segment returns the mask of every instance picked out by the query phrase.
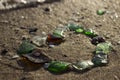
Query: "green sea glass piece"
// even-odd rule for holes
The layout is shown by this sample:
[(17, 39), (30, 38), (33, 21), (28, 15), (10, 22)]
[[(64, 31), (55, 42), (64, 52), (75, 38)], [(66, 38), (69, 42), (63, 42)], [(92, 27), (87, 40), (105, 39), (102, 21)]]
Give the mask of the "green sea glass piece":
[(107, 42), (102, 42), (104, 43), (99, 43), (96, 48), (95, 51), (96, 54), (101, 53), (105, 53), (106, 54), (110, 53), (110, 52), (112, 49), (112, 44)]
[(49, 63), (48, 64), (47, 69), (51, 72), (58, 73), (65, 72), (69, 67), (70, 63), (66, 62), (57, 61), (53, 61)]
[(19, 46), (18, 53), (20, 55), (29, 53), (33, 51), (36, 47), (32, 44), (27, 41), (23, 41), (21, 45)]

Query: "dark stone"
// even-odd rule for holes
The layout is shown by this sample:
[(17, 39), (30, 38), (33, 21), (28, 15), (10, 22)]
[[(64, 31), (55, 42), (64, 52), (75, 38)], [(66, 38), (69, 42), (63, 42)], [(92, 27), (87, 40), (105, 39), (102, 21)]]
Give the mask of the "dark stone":
[(38, 28), (29, 28), (29, 33), (32, 33), (37, 32)]
[(105, 39), (103, 37), (99, 36), (95, 37), (93, 37), (91, 41), (92, 44), (96, 45), (100, 43), (105, 42)]
[(49, 8), (45, 8), (44, 11), (46, 12), (50, 12), (52, 10)]
[(63, 57), (68, 57), (68, 56), (64, 54)]
[(95, 27), (101, 27), (102, 25), (103, 24), (99, 24), (95, 25)]

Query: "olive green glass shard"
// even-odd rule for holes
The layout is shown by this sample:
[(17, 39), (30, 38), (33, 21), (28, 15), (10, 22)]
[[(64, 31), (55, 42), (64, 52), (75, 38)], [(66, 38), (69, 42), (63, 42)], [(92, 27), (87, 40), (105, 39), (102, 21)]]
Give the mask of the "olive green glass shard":
[(53, 33), (53, 36), (60, 38), (64, 38), (65, 37), (64, 30), (65, 29), (60, 28), (56, 28)]
[(20, 55), (29, 53), (33, 51), (36, 47), (34, 45), (27, 41), (23, 41), (21, 45), (19, 46), (18, 53)]
[(106, 54), (110, 53), (110, 52), (112, 49), (112, 44), (107, 42), (102, 43), (98, 44), (95, 50), (95, 52), (96, 54), (101, 53), (105, 53)]
[(58, 61), (53, 61), (51, 62), (50, 62), (47, 68), (50, 72), (59, 73), (67, 71), (67, 69), (70, 67), (68, 66), (72, 63)]

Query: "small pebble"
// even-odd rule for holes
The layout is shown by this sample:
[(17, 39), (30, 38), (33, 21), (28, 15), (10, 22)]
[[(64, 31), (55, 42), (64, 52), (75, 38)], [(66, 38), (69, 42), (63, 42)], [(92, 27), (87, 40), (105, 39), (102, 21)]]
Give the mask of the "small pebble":
[(19, 57), (19, 55), (15, 55), (11, 58), (14, 59), (20, 58)]
[(73, 14), (79, 16), (80, 14), (80, 12), (73, 12)]
[(45, 8), (44, 11), (49, 12), (51, 10), (49, 8)]
[(117, 13), (115, 13), (115, 17), (118, 18), (119, 17)]
[(47, 7), (43, 10), (46, 12), (51, 12), (52, 11), (51, 7)]
[(49, 45), (50, 48), (54, 48), (56, 46), (54, 45)]
[(25, 16), (21, 16), (22, 19), (25, 19)]
[(64, 54), (63, 57), (68, 57), (68, 56)]
[(106, 40), (107, 39), (110, 39), (110, 35), (105, 35)]

